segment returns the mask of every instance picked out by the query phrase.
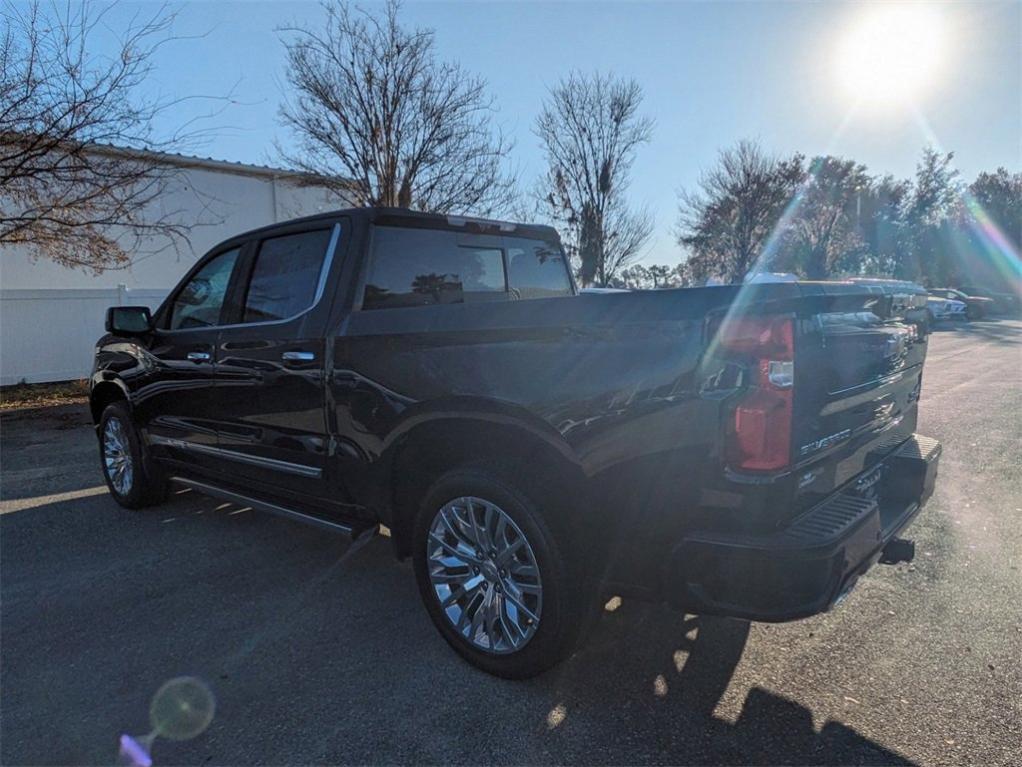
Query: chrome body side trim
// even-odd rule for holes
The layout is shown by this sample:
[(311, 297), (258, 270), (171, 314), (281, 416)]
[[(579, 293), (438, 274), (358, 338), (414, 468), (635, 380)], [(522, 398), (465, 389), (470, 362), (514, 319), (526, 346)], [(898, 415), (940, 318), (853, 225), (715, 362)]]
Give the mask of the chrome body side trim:
[(261, 457), (173, 438), (169, 438), (158, 435), (148, 435), (148, 443), (181, 449), (260, 467), (274, 470), (298, 476), (313, 478), (320, 478), (323, 472), (320, 468), (273, 459)]

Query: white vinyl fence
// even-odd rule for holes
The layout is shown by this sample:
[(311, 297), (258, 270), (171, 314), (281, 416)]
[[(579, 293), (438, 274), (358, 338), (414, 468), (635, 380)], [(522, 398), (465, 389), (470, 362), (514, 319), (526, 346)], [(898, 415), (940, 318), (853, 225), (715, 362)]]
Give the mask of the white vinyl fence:
[(106, 308), (115, 305), (145, 305), (154, 310), (168, 293), (166, 289), (127, 289), (123, 285), (116, 288), (86, 289), (0, 289), (0, 385), (61, 381), (83, 378), (90, 373), (96, 340), (103, 335)]

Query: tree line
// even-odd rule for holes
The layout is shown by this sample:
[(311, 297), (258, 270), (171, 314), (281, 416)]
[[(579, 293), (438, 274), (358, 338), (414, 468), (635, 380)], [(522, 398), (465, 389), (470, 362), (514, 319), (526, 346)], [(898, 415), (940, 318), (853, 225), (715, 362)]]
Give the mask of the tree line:
[[(532, 127), (545, 164), (541, 176), (526, 184), (513, 170), (514, 146), (496, 124), (496, 104), (482, 79), (437, 55), (433, 30), (405, 27), (396, 0), (372, 13), (342, 0), (326, 0), (323, 19), (312, 25), (284, 25), (279, 30), (287, 61), (286, 84), (278, 117), (294, 137), (276, 147), (282, 162), (351, 203), (549, 222), (558, 229), (583, 286), (655, 288), (741, 280), (752, 271), (783, 271), (814, 279), (853, 274), (885, 275), (937, 284), (955, 284), (963, 278), (962, 248), (975, 247), (981, 226), (995, 226), (1017, 247), (1022, 238), (1022, 174), (999, 168), (965, 184), (953, 166), (953, 154), (925, 148), (912, 179), (872, 174), (865, 165), (844, 157), (773, 156), (752, 140), (724, 149), (692, 188), (680, 191), (675, 232), (683, 260), (678, 266), (639, 264), (655, 227), (650, 211), (629, 201), (630, 172), (637, 154), (653, 138), (654, 122), (642, 112), (643, 92), (637, 81), (603, 73), (571, 72), (547, 90)], [(118, 58), (90, 56), (89, 44), (100, 21), (86, 11), (48, 14), (35, 4), (26, 11), (3, 10), (0, 59), (0, 243), (21, 242), (62, 263), (97, 268), (127, 262), (130, 248), (109, 233), (112, 228), (137, 236), (187, 237), (186, 228), (166, 213), (153, 220), (154, 203), (168, 184), (167, 166), (131, 156), (105, 157), (85, 150), (99, 143), (122, 143), (130, 148), (168, 151), (180, 145), (175, 139), (156, 141), (151, 125), (176, 104), (138, 98), (156, 48), (168, 42), (169, 18), (158, 13), (127, 31)]]
[(721, 151), (715, 167), (703, 175), (694, 191), (681, 193), (677, 237), (690, 256), (672, 276), (676, 284), (698, 283), (710, 279), (739, 283), (751, 271), (789, 272), (808, 279), (863, 275), (886, 276), (938, 286), (963, 284), (985, 245), (979, 212), (1017, 247), (1022, 240), (1022, 173), (1010, 173), (1004, 168), (982, 173), (966, 185), (953, 165), (953, 154), (926, 147), (910, 180), (871, 174), (865, 165), (842, 157), (769, 156), (754, 142), (743, 141), (733, 148)]

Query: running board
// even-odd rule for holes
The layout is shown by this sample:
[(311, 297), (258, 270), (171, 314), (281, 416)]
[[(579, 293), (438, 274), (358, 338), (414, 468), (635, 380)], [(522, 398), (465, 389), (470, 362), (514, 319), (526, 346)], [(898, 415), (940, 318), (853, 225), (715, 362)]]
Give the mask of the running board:
[(375, 534), (377, 527), (359, 528), (315, 516), (270, 502), (251, 497), (207, 483), (185, 477), (173, 476), (169, 480), (198, 492), (260, 511), (276, 515), (343, 535), (353, 540), (361, 538), (367, 534)]

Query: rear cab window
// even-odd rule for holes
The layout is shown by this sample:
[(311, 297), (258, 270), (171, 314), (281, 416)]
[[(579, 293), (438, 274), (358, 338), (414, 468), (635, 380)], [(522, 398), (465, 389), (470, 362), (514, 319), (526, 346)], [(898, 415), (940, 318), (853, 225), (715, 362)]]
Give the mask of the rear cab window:
[(572, 288), (567, 265), (560, 247), (541, 240), (521, 238), (505, 238), (510, 289), (514, 298), (523, 299), (543, 298), (572, 295)]
[(362, 298), (362, 308), (368, 310), (489, 301), (501, 301), (571, 295), (572, 289), (563, 253), (556, 243), (525, 237), (506, 237), (486, 234), (474, 235), (446, 230), (376, 226), (374, 230), (365, 286)]

